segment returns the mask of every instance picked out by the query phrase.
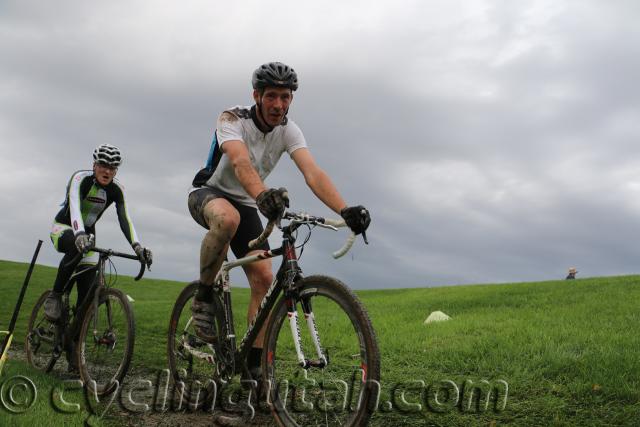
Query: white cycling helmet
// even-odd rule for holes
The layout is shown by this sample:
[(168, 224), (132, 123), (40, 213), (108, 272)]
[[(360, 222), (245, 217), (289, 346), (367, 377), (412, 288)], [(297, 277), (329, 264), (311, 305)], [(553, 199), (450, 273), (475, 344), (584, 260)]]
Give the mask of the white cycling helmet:
[(120, 150), (116, 147), (112, 145), (108, 144), (102, 144), (94, 149), (93, 156), (94, 162), (107, 165), (116, 168), (120, 166), (122, 162), (122, 158)]

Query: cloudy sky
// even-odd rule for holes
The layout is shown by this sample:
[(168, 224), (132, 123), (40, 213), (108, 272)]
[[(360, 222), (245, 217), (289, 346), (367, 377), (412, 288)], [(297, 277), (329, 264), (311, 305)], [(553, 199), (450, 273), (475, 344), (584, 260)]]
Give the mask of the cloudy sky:
[[(90, 167), (92, 149), (101, 142), (118, 145), (126, 159), (117, 176), (125, 186), (132, 216), (143, 243), (154, 250), (155, 262), (150, 276), (185, 281), (197, 278), (199, 245), (204, 231), (191, 218), (185, 204), (190, 181), (206, 158), (217, 115), (226, 107), (251, 104), (250, 73), (261, 63), (278, 60), (294, 66), (301, 80), (289, 115), (302, 129), (314, 156), (350, 203), (367, 205), (372, 215), (369, 247), (359, 240), (351, 254), (335, 262), (329, 253), (340, 246), (346, 234), (317, 229), (301, 260), (305, 273), (331, 273), (356, 288), (388, 288), (540, 280), (563, 278), (570, 266), (578, 267), (578, 277), (637, 273), (640, 268), (640, 55), (640, 1), (559, 0), (325, 1), (321, 2), (197, 1), (30, 2), (1, 0), (0, 5), (0, 199), (1, 259), (29, 261), (38, 238), (46, 241), (38, 261), (56, 266), (60, 258), (48, 240), (50, 226), (72, 172)], [(312, 194), (286, 154), (266, 184), (290, 189), (292, 208), (320, 215), (332, 214)], [(112, 207), (98, 225), (99, 245), (127, 249)], [(120, 272), (134, 272), (136, 266), (124, 260), (118, 263)]]

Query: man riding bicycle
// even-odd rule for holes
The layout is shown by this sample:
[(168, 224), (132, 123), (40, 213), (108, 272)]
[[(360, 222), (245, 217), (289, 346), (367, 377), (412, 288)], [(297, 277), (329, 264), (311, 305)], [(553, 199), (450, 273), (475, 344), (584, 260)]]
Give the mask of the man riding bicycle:
[[(309, 150), (300, 128), (287, 116), (294, 92), (298, 87), (297, 74), (291, 67), (279, 62), (272, 62), (261, 65), (254, 71), (252, 80), (254, 105), (249, 107), (238, 106), (222, 112), (218, 119), (206, 166), (195, 177), (188, 198), (189, 211), (196, 222), (208, 230), (201, 244), (199, 285), (192, 304), (192, 312), (197, 335), (207, 342), (214, 338), (212, 295), (215, 276), (225, 259), (229, 246), (237, 258), (270, 249), (267, 242), (253, 251), (248, 248), (249, 241), (259, 235), (263, 230), (258, 211), (270, 221), (280, 217), (289, 202), (285, 189), (266, 188), (264, 181), (285, 151), (290, 155), (311, 190), (324, 204), (343, 217), (349, 227), (357, 234), (363, 233), (370, 224), (370, 215), (363, 206), (348, 207), (329, 177), (316, 163)], [(251, 288), (251, 296), (248, 311), (248, 321), (253, 318), (273, 279), (271, 260), (267, 259), (243, 266)], [(248, 366), (254, 378), (258, 378), (264, 331), (261, 331), (249, 355)]]
[[(128, 212), (123, 187), (115, 178), (118, 168), (123, 160), (120, 151), (117, 147), (107, 144), (103, 144), (94, 149), (93, 156), (93, 170), (82, 170), (74, 173), (67, 186), (65, 199), (61, 209), (55, 217), (50, 236), (55, 249), (64, 254), (59, 266), (53, 289), (45, 302), (45, 314), (50, 321), (56, 321), (61, 317), (62, 291), (76, 268), (85, 269), (96, 264), (97, 258), (94, 253), (88, 251), (93, 246), (95, 233), (95, 224), (110, 205), (115, 202), (120, 227), (141, 262), (151, 265), (152, 259), (152, 252), (141, 245)], [(83, 301), (94, 277), (90, 274), (81, 274), (77, 281), (77, 306)], [(70, 263), (82, 252), (85, 256), (74, 263)]]

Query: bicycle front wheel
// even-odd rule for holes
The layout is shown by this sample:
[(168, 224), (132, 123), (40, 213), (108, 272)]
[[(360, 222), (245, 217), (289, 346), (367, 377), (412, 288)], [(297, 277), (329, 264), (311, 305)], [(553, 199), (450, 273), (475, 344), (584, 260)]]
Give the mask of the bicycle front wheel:
[(132, 309), (127, 298), (119, 289), (101, 289), (97, 306), (93, 303), (89, 305), (83, 319), (77, 349), (78, 366), (81, 378), (90, 393), (95, 393), (100, 396), (116, 391), (127, 373), (133, 352), (135, 337), (135, 323)]
[[(275, 306), (267, 329), (263, 359), (264, 380), (268, 388), (268, 401), (276, 421), (283, 426), (364, 426), (375, 409), (379, 392), (380, 363), (375, 334), (367, 313), (355, 295), (341, 281), (325, 276), (309, 276), (298, 283), (297, 298), (281, 298)], [(299, 335), (300, 349), (296, 349), (295, 335)], [(306, 366), (302, 366), (300, 358), (304, 354)], [(294, 325), (297, 316), (300, 324), (297, 329)]]

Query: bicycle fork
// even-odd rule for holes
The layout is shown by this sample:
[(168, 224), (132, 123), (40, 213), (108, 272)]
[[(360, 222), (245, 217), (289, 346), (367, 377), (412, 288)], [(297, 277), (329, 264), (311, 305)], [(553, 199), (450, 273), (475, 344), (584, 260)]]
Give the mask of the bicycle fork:
[(322, 369), (327, 366), (328, 362), (327, 357), (323, 354), (312, 308), (310, 300), (305, 298), (300, 299), (301, 306), (317, 357), (316, 360), (307, 359), (303, 353), (301, 341), (300, 330), (298, 324), (298, 314), (296, 306), (296, 301), (293, 297), (287, 300), (288, 316), (289, 323), (299, 364), (303, 369), (316, 368)]

